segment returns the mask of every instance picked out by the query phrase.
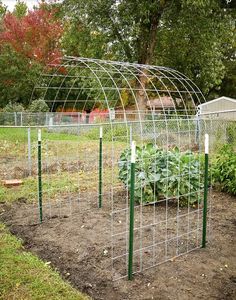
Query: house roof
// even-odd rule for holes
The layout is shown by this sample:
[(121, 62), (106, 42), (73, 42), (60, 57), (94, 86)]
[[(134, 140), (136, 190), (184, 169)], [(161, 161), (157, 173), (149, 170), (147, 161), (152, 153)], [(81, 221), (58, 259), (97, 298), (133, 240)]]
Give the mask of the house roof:
[(213, 100), (203, 103), (197, 106), (200, 108), (204, 106), (208, 105), (215, 102), (222, 101), (226, 101), (224, 100), (232, 102), (236, 104), (236, 99), (235, 99), (228, 97), (223, 96), (218, 98), (217, 98)]
[(175, 108), (175, 104), (172, 98), (168, 96), (162, 96), (162, 97), (154, 99), (152, 99), (148, 101), (147, 102), (147, 107), (163, 108)]

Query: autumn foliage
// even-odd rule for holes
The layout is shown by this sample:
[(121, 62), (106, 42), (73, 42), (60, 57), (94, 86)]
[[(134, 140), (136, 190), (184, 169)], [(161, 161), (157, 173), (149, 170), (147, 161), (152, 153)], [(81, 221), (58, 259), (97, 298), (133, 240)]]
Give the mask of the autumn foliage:
[(35, 60), (45, 65), (62, 56), (60, 48), (60, 39), (63, 33), (63, 27), (61, 22), (55, 18), (55, 12), (48, 10), (42, 6), (38, 9), (33, 11), (29, 11), (27, 15), (21, 18), (17, 18), (14, 14), (8, 13), (4, 16), (3, 21), (2, 31), (0, 34), (0, 45), (8, 44), (12, 46), (15, 51), (23, 55), (24, 57)]

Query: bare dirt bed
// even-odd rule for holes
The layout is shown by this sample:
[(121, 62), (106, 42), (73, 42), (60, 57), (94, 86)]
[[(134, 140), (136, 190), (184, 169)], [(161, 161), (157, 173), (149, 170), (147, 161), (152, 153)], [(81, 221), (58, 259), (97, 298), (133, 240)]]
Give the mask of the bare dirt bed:
[[(26, 203), (19, 202), (10, 208), (5, 204), (0, 204), (0, 218), (9, 226), (10, 230), (24, 241), (25, 248), (36, 254), (44, 260), (51, 263), (54, 268), (58, 269), (62, 276), (78, 289), (88, 294), (94, 299), (112, 299), (116, 300), (131, 299), (158, 299), (162, 300), (169, 299), (236, 299), (236, 198), (215, 191), (212, 196), (212, 204), (213, 204), (211, 225), (212, 229), (211, 240), (206, 249), (197, 250), (134, 276), (134, 280), (130, 282), (125, 279), (119, 280), (114, 282), (110, 280), (110, 256), (104, 257), (104, 249), (110, 251), (109, 245), (105, 243), (103, 237), (109, 237), (110, 226), (107, 222), (108, 210), (92, 215), (90, 210), (84, 210), (83, 214), (69, 216), (65, 214), (59, 219), (57, 213), (40, 225), (31, 225), (24, 218)], [(103, 224), (102, 229), (95, 230), (99, 223)]]

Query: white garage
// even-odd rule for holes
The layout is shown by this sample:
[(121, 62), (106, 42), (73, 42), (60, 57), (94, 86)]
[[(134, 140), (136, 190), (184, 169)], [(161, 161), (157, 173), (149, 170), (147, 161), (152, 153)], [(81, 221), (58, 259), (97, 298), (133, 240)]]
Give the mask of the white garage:
[(211, 117), (216, 118), (225, 119), (236, 120), (236, 99), (231, 98), (223, 96), (221, 97), (202, 104), (198, 105), (198, 113), (199, 115), (204, 116), (211, 115)]

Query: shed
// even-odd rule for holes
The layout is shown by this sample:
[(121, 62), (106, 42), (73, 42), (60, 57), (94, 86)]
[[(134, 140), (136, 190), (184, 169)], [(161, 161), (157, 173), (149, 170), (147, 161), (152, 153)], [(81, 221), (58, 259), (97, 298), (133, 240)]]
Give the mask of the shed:
[(168, 96), (162, 96), (160, 97), (148, 100), (147, 103), (147, 108), (148, 110), (157, 111), (162, 111), (169, 112), (172, 110), (174, 111), (177, 103), (178, 106), (181, 102), (181, 99), (179, 98), (175, 99), (175, 102), (172, 97)]
[(217, 118), (225, 119), (236, 120), (236, 99), (231, 98), (223, 96), (212, 100), (198, 105), (198, 111), (199, 115), (208, 115)]

